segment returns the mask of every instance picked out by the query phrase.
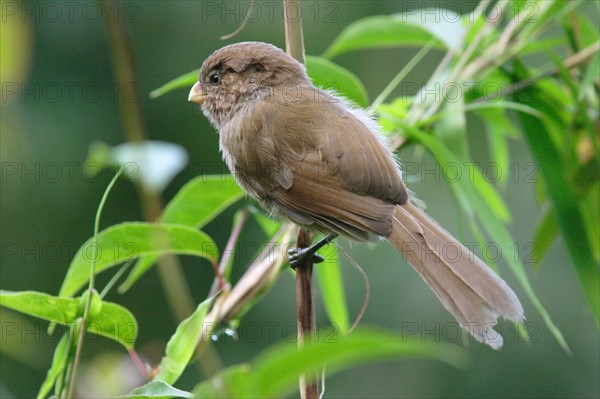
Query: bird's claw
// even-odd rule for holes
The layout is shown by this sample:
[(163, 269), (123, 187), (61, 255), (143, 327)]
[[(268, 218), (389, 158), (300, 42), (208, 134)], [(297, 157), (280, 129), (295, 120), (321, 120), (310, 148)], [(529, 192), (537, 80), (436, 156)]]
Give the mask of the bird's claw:
[(323, 257), (317, 253), (312, 252), (311, 248), (292, 248), (288, 250), (288, 261), (290, 265), (294, 270), (298, 267), (305, 263), (306, 260), (310, 258), (311, 262), (315, 264), (320, 263), (324, 261)]

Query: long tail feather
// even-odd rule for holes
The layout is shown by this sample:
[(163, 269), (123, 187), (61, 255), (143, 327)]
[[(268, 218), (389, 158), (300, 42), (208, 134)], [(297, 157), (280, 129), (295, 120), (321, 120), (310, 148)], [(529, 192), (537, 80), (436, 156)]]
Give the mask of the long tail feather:
[(519, 323), (524, 319), (523, 308), (515, 294), (505, 282), (500, 278), (480, 259), (414, 205), (407, 204), (396, 207), (393, 222), (393, 228), (389, 240), (405, 257), (431, 288), (444, 306), (475, 339), (488, 345), (494, 349), (498, 349), (503, 345), (502, 337), (493, 329), (499, 316)]

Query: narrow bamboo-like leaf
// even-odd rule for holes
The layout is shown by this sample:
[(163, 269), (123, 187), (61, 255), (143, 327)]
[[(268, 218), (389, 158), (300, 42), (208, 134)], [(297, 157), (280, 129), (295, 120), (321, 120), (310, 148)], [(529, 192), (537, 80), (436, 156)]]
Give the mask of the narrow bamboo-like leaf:
[[(440, 164), (442, 172), (446, 180), (453, 189), (455, 193), (456, 197), (467, 216), (473, 215), (473, 210), (470, 204), (472, 197), (467, 194), (474, 190), (483, 199), (486, 204), (487, 212), (491, 212), (498, 218), (503, 221), (508, 221), (512, 218), (510, 212), (504, 201), (497, 191), (483, 176), (481, 171), (476, 164), (468, 159), (464, 160), (458, 159), (454, 153), (448, 150), (446, 146), (436, 140), (418, 129), (408, 125), (402, 120), (391, 114), (382, 112), (382, 116), (396, 124), (397, 127), (404, 129), (408, 133), (415, 136), (420, 142), (422, 138), (427, 141), (423, 143), (436, 158)], [(468, 190), (456, 190), (455, 187), (467, 187)], [(413, 135), (413, 131), (418, 132)]]
[(508, 180), (509, 175), (510, 155), (508, 148), (508, 137), (514, 135), (516, 130), (506, 115), (504, 108), (483, 108), (478, 113), (485, 123), (490, 149), (491, 156), (497, 167), (498, 173), (496, 177), (498, 182), (505, 184)]
[(190, 88), (197, 80), (198, 82), (199, 69), (196, 69), (180, 76), (168, 82), (162, 86), (152, 91), (149, 95), (150, 99), (154, 99), (176, 89), (183, 88)]
[(175, 388), (163, 381), (155, 380), (146, 384), (131, 391), (129, 394), (118, 397), (125, 399), (159, 399), (182, 398), (192, 398), (196, 397), (192, 393)]
[(321, 289), (324, 305), (330, 321), (337, 327), (342, 334), (346, 334), (350, 328), (349, 315), (342, 276), (338, 249), (334, 244), (330, 244), (319, 252), (325, 258), (325, 262), (319, 267), (315, 268), (316, 275)]
[(201, 336), (204, 319), (209, 308), (212, 302), (212, 298), (210, 298), (199, 304), (197, 308), (192, 315), (179, 324), (176, 331), (167, 344), (165, 357), (161, 360), (159, 372), (154, 379), (163, 381), (169, 384), (175, 383), (180, 377), (192, 356)]
[(202, 382), (194, 387), (194, 397), (200, 399), (216, 399), (245, 398), (258, 398), (259, 396), (254, 395), (255, 389), (250, 385), (251, 381), (250, 375), (251, 371), (249, 364), (244, 363), (234, 365), (223, 369), (213, 378)]
[(464, 162), (470, 159), (467, 136), (466, 135), (466, 120), (464, 103), (464, 99), (461, 92), (457, 92), (453, 85), (447, 91), (447, 95), (442, 110), (442, 118), (435, 125), (434, 132), (438, 139), (460, 160)]
[(467, 352), (455, 345), (422, 342), (402, 335), (378, 329), (359, 328), (344, 337), (334, 336), (327, 341), (317, 342), (308, 342), (298, 349), (296, 345), (289, 343), (278, 344), (264, 351), (249, 365), (236, 365), (225, 369), (215, 377), (198, 385), (194, 390), (198, 398), (227, 398), (232, 397), (261, 398), (287, 397), (297, 388), (299, 375), (316, 371), (326, 363), (328, 376), (355, 366), (380, 361), (407, 359), (428, 359), (441, 361), (460, 368), (464, 367), (468, 362)]
[[(214, 262), (218, 259), (217, 247), (209, 236), (191, 227), (180, 225), (144, 223), (140, 222), (128, 222), (109, 227), (98, 234), (96, 244), (96, 274), (118, 264), (145, 255), (157, 255), (165, 253), (185, 254), (202, 257)], [(72, 261), (60, 291), (60, 296), (72, 296), (88, 281), (90, 270), (90, 257), (93, 252), (89, 241), (80, 248)]]
[(424, 343), (419, 340), (408, 339), (406, 336), (377, 329), (371, 329), (361, 328), (344, 337), (333, 337), (331, 342), (306, 343), (300, 350), (293, 344), (283, 344), (277, 345), (265, 351), (252, 362), (252, 371), (249, 383), (255, 390), (255, 397), (282, 397), (288, 395), (296, 388), (299, 374), (316, 371), (326, 363), (328, 375), (356, 365), (385, 360), (412, 358), (423, 358), (441, 361), (457, 367), (464, 367), (467, 361), (466, 353), (460, 348), (454, 345)]
[(580, 94), (581, 86), (571, 77), (571, 72), (565, 65), (561, 57), (556, 54), (549, 53), (555, 64), (559, 69), (561, 78), (566, 84), (572, 96), (570, 103), (575, 105), (577, 108), (577, 115), (579, 122), (583, 124), (593, 146), (598, 150), (598, 133), (595, 122), (593, 122), (588, 114), (587, 105)]
[(322, 55), (326, 58), (333, 58), (349, 51), (378, 48), (424, 46), (433, 39), (435, 42), (434, 47), (441, 49), (453, 48), (457, 49), (461, 46), (465, 36), (465, 29), (461, 21), (460, 16), (447, 9), (442, 10), (447, 15), (433, 23), (432, 18), (440, 15), (441, 10), (420, 9), (415, 12), (391, 15), (375, 16), (363, 18), (347, 26)]
[[(161, 222), (185, 225), (201, 228), (212, 220), (227, 208), (244, 196), (243, 192), (230, 175), (203, 175), (195, 178), (182, 187), (166, 207), (161, 218)], [(119, 292), (125, 292), (148, 270), (155, 264), (158, 256), (145, 256), (140, 258), (124, 282), (119, 288)]]
[(51, 366), (47, 372), (46, 377), (41, 386), (37, 395), (38, 399), (46, 398), (54, 386), (57, 379), (63, 372), (68, 354), (69, 344), (68, 335), (63, 335), (58, 344), (55, 350)]
[[(546, 125), (551, 123), (551, 117), (542, 121), (537, 118), (533, 118), (526, 114), (518, 114), (523, 128), (523, 132), (535, 160), (540, 169), (548, 193), (557, 215), (557, 219), (584, 292), (596, 322), (600, 327), (600, 275), (594, 258), (583, 217), (579, 208), (576, 194), (567, 175), (567, 168), (563, 157), (551, 138)], [(519, 100), (537, 109), (547, 115), (556, 112), (543, 97), (543, 92), (536, 88), (528, 87)], [(523, 67), (520, 73), (525, 73)]]
[(537, 250), (534, 253), (534, 259), (538, 268), (541, 267), (543, 258), (559, 233), (559, 228), (555, 213), (551, 210), (547, 210), (542, 217), (540, 222), (537, 227), (534, 237), (534, 242)]
[(306, 56), (306, 63), (307, 72), (312, 81), (316, 86), (327, 90), (331, 90), (352, 101), (361, 107), (365, 107), (369, 104), (367, 92), (361, 81), (353, 73), (342, 67), (324, 58), (313, 56)]
[(596, 52), (592, 58), (587, 68), (583, 79), (580, 85), (580, 100), (584, 96), (587, 90), (591, 88), (594, 82), (598, 82), (599, 78), (600, 68), (600, 52)]
[(600, 221), (600, 207), (597, 205), (600, 204), (600, 186), (597, 180), (596, 182), (582, 200), (582, 212), (587, 229), (591, 248), (596, 262), (600, 262), (600, 229), (599, 225)]

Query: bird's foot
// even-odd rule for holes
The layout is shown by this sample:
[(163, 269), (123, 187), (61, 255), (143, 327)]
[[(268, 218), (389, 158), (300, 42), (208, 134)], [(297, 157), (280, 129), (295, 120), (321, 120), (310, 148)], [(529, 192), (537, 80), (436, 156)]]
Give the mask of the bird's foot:
[(320, 255), (314, 251), (313, 247), (305, 248), (297, 248), (295, 247), (288, 250), (288, 261), (291, 268), (295, 270), (297, 267), (301, 266), (308, 260), (315, 264), (323, 262), (324, 258)]

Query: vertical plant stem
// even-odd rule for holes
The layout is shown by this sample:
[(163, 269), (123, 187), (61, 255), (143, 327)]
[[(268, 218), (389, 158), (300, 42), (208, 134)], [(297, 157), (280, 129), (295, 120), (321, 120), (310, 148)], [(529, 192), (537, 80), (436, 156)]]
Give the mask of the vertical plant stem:
[(288, 54), (303, 64), (305, 63), (305, 56), (301, 17), (301, 11), (300, 2), (297, 0), (283, 0), (284, 10), (284, 18), (286, 50)]
[(80, 318), (80, 322), (78, 336), (74, 337), (77, 341), (73, 365), (68, 380), (67, 398), (71, 398), (74, 391), (76, 380), (76, 375), (80, 359), (86, 328), (87, 320), (89, 316), (90, 308), (94, 290), (95, 280), (95, 269), (98, 249), (96, 242), (99, 231), (100, 218), (105, 204), (109, 194), (118, 179), (123, 172), (123, 168), (120, 168), (107, 187), (102, 197), (95, 216), (94, 230), (92, 250), (92, 256), (90, 266), (90, 275), (88, 284), (87, 297), (82, 317)]
[[(313, 264), (311, 260), (306, 260), (303, 265), (296, 267), (296, 302), (297, 314), (298, 346), (302, 347), (303, 343), (312, 341), (315, 328), (315, 316), (314, 303), (312, 293), (312, 278)], [(306, 374), (300, 376), (299, 381), (300, 392), (302, 399), (314, 399), (318, 398), (318, 379), (316, 374), (310, 375)], [(298, 235), (296, 244), (298, 248), (305, 248), (310, 247), (312, 240), (312, 235), (307, 229), (300, 229)]]
[[(304, 263), (296, 268), (296, 304), (298, 328), (298, 344), (300, 348), (308, 340), (312, 340), (315, 329), (315, 316), (312, 293), (312, 276), (313, 262), (307, 259)], [(300, 2), (296, 0), (283, 0), (286, 50), (295, 59), (304, 64), (305, 60), (304, 45), (302, 29)], [(316, 374), (313, 375), (302, 375), (299, 379), (300, 394), (303, 399), (318, 399), (318, 379)], [(296, 244), (297, 248), (305, 248), (310, 247), (312, 240), (312, 234), (307, 230), (300, 228)]]
[[(140, 143), (145, 139), (145, 131), (138, 93), (138, 84), (134, 64), (133, 52), (128, 31), (122, 19), (116, 18), (109, 8), (113, 6), (111, 2), (99, 0), (98, 4), (105, 22), (113, 58), (113, 65), (116, 81), (117, 93), (127, 92), (127, 97), (119, 95), (118, 100), (123, 122), (124, 133), (128, 141)], [(183, 320), (193, 312), (195, 308), (191, 294), (178, 259), (172, 255), (166, 255), (159, 258), (158, 267), (161, 283), (172, 312), (178, 321)], [(145, 219), (152, 222), (157, 221), (162, 213), (163, 207), (162, 200), (159, 195), (144, 188), (139, 182), (136, 186), (141, 198), (141, 204)]]

